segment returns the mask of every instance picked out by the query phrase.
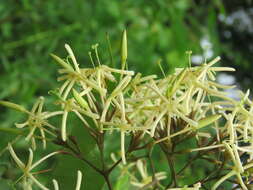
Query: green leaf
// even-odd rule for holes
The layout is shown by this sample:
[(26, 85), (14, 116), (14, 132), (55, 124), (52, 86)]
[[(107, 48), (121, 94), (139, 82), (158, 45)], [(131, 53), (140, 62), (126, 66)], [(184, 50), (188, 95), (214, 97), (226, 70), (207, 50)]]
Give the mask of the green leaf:
[(83, 176), (82, 182), (80, 190), (85, 190), (89, 189), (96, 190), (101, 190), (103, 185), (104, 185), (104, 180), (102, 176), (88, 166), (83, 162), (75, 157), (74, 157), (67, 155), (61, 155), (63, 156), (58, 156), (57, 163), (56, 167), (52, 173), (52, 178), (56, 179), (59, 183), (60, 189), (64, 189), (68, 190), (74, 189), (76, 182), (76, 174), (79, 169), (82, 172)]

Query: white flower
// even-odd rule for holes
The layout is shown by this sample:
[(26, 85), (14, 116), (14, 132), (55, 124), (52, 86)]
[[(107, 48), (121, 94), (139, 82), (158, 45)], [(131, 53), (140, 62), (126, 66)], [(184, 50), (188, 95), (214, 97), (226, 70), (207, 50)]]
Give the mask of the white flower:
[[(30, 139), (32, 143), (32, 147), (35, 151), (36, 147), (36, 143), (35, 139), (38, 138), (42, 140), (43, 144), (43, 148), (46, 148), (46, 138), (45, 133), (47, 133), (53, 136), (57, 136), (56, 135), (48, 129), (54, 130), (57, 129), (47, 121), (50, 118), (57, 115), (63, 114), (63, 111), (47, 112), (43, 112), (44, 101), (44, 97), (40, 97), (34, 104), (31, 110), (31, 111), (26, 110), (26, 109), (19, 105), (9, 102), (4, 101), (0, 101), (0, 104), (11, 108), (27, 114), (28, 115), (27, 120), (23, 123), (17, 123), (15, 124), (17, 128), (20, 128), (29, 127), (29, 132), (25, 139), (25, 140), (30, 141)], [(36, 136), (35, 134), (36, 130), (40, 130), (40, 136)]]
[(27, 164), (24, 164), (17, 156), (11, 144), (8, 144), (8, 148), (12, 157), (20, 169), (22, 170), (23, 174), (18, 180), (18, 181), (23, 178), (23, 184), (24, 190), (31, 189), (31, 182), (35, 184), (43, 190), (49, 190), (49, 189), (39, 182), (34, 176), (37, 173), (31, 171), (42, 162), (49, 158), (50, 157), (59, 153), (61, 152), (59, 151), (53, 152), (42, 158), (36, 162), (35, 163), (31, 163), (33, 162), (33, 153), (32, 149), (29, 149), (29, 156)]

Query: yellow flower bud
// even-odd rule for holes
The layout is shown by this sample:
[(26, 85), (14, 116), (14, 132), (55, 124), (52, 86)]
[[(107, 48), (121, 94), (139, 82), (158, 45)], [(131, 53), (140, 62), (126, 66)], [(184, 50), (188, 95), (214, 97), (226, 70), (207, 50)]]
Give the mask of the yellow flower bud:
[(122, 38), (121, 51), (121, 60), (122, 70), (124, 70), (126, 66), (127, 54), (127, 34), (125, 29), (123, 32)]
[(74, 70), (71, 65), (70, 65), (64, 61), (64, 60), (57, 56), (53, 54), (50, 54), (54, 60), (64, 68), (70, 71), (74, 71)]
[(72, 91), (74, 98), (77, 102), (82, 108), (87, 109), (89, 108), (87, 101), (83, 98), (82, 97), (75, 89), (72, 89)]

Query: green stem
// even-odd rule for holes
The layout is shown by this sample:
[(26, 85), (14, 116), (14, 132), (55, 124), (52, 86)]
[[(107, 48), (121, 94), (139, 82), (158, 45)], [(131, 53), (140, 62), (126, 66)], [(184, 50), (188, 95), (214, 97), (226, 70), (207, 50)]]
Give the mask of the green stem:
[(99, 149), (101, 162), (102, 166), (102, 170), (105, 171), (105, 167), (104, 154), (104, 133), (101, 134), (100, 132), (100, 136), (99, 134), (97, 144)]
[(113, 190), (112, 185), (109, 178), (109, 174), (105, 173), (104, 175), (103, 173), (103, 177), (104, 177), (106, 182), (109, 189), (109, 190)]
[[(173, 157), (169, 155), (167, 155), (167, 158), (168, 162), (171, 172), (172, 178), (173, 186), (177, 187), (177, 179), (175, 170), (174, 166)], [(172, 183), (169, 184), (169, 185), (170, 186)]]

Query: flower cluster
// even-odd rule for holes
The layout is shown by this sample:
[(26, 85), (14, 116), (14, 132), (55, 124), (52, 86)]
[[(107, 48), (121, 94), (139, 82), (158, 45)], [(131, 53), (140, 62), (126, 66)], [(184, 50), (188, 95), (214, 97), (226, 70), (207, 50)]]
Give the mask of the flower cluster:
[[(247, 189), (242, 179), (241, 175), (245, 169), (250, 167), (251, 165), (242, 166), (239, 154), (245, 153), (250, 154), (250, 161), (252, 158), (252, 115), (252, 102), (248, 99), (249, 92), (238, 102), (228, 97), (229, 96), (222, 90), (235, 87), (218, 84), (215, 81), (216, 72), (234, 71), (234, 68), (222, 67), (214, 67), (213, 65), (221, 59), (218, 57), (210, 62), (196, 67), (178, 68), (174, 74), (159, 78), (155, 75), (143, 76), (139, 73), (135, 75), (132, 71), (125, 70), (125, 65), (120, 69), (113, 69), (101, 64), (99, 58), (97, 49), (95, 49), (98, 66), (93, 68), (79, 68), (73, 53), (67, 44), (66, 48), (72, 61), (73, 65), (54, 55), (53, 56), (64, 68), (59, 72), (64, 75), (58, 78), (65, 81), (59, 91), (64, 112), (62, 122), (62, 137), (65, 142), (66, 138), (66, 118), (69, 111), (74, 111), (83, 122), (85, 126), (91, 130), (95, 129), (101, 133), (108, 130), (111, 131), (115, 130), (120, 132), (121, 138), (121, 154), (123, 163), (126, 164), (125, 135), (132, 134), (141, 131), (143, 135), (154, 139), (156, 144), (165, 142), (169, 143), (173, 138), (192, 133), (196, 133), (196, 138), (212, 136), (207, 132), (201, 132), (201, 128), (206, 127), (212, 124), (217, 133), (216, 134), (218, 141), (208, 147), (201, 147), (191, 151), (200, 151), (205, 149), (220, 148), (224, 151), (228, 151), (235, 166), (233, 170), (218, 181), (213, 187), (215, 190), (219, 184), (230, 176), (236, 175), (243, 189)], [(226, 122), (225, 126), (221, 127), (218, 121), (222, 117)], [(123, 51), (122, 62), (125, 64), (127, 53)], [(90, 117), (93, 121), (93, 125), (87, 122), (85, 117)], [(241, 147), (238, 143), (242, 141), (249, 145)], [(71, 89), (73, 93), (69, 96)], [(91, 61), (95, 64), (91, 56)]]
[[(103, 151), (102, 135), (108, 131), (111, 133), (115, 131), (120, 133), (121, 158), (118, 162), (114, 157), (115, 164), (112, 168), (122, 161), (124, 165), (120, 165), (121, 168), (136, 168), (140, 175), (140, 179), (127, 171), (131, 178), (131, 185), (143, 188), (150, 185), (158, 185), (152, 180), (164, 180), (167, 175), (163, 172), (153, 172), (153, 177), (148, 174), (145, 159), (128, 160), (128, 155), (133, 152), (144, 147), (150, 150), (155, 146), (160, 146), (169, 161), (172, 175), (171, 184), (166, 187), (171, 190), (181, 189), (198, 190), (209, 178), (204, 179), (192, 184), (191, 187), (177, 188), (177, 180), (180, 176), (173, 167), (172, 158), (176, 144), (184, 139), (193, 137), (197, 143), (197, 147), (180, 151), (184, 153), (213, 151), (216, 158), (202, 157), (217, 165), (222, 169), (220, 178), (212, 185), (212, 190), (216, 190), (227, 179), (235, 176), (237, 184), (244, 190), (252, 183), (252, 175), (248, 170), (253, 167), (252, 161), (253, 157), (253, 103), (249, 98), (249, 91), (241, 96), (241, 100), (237, 101), (228, 97), (224, 90), (235, 87), (218, 84), (215, 80), (217, 72), (229, 72), (235, 69), (227, 67), (217, 67), (213, 65), (219, 61), (220, 57), (196, 67), (177, 68), (173, 74), (159, 78), (155, 75), (144, 76), (140, 73), (136, 74), (132, 71), (127, 70), (127, 45), (126, 32), (124, 31), (122, 40), (121, 69), (112, 68), (103, 64), (99, 58), (97, 44), (92, 47), (94, 51), (89, 53), (93, 68), (84, 68), (80, 67), (70, 46), (66, 44), (65, 47), (68, 53), (68, 57), (64, 59), (52, 54), (53, 59), (60, 65), (58, 81), (63, 82), (59, 89), (50, 92), (58, 98), (57, 103), (60, 107), (60, 111), (43, 111), (44, 98), (39, 98), (30, 112), (20, 105), (5, 101), (0, 101), (2, 105), (15, 109), (28, 115), (28, 120), (21, 124), (15, 124), (19, 128), (28, 127), (29, 131), (25, 139), (32, 141), (32, 148), (36, 148), (35, 138), (41, 139), (45, 149), (47, 140), (45, 132), (58, 139), (58, 143), (65, 148), (69, 148), (76, 157), (81, 159), (104, 176), (110, 189), (108, 177), (110, 171), (103, 166), (101, 170), (79, 155), (81, 154), (67, 143), (71, 140), (68, 130), (68, 115), (71, 111), (79, 118), (90, 134), (96, 141), (99, 148)], [(33, 176), (31, 170), (43, 161), (60, 152), (53, 152), (32, 165), (33, 151), (29, 149), (30, 155), (26, 166), (17, 156), (10, 144), (9, 146), (10, 153), (18, 166), (23, 172), (23, 183), (24, 189), (30, 189), (33, 183), (44, 190), (48, 189)], [(61, 133), (59, 138), (57, 128), (49, 123), (47, 119), (58, 115), (62, 115), (60, 127)], [(79, 190), (82, 176), (79, 170), (76, 189)], [(241, 154), (249, 157), (245, 162), (241, 162)], [(53, 180), (55, 190), (59, 189), (57, 181)], [(126, 146), (126, 139), (131, 136), (130, 145)], [(40, 131), (40, 136), (36, 135), (36, 130)], [(204, 138), (210, 143), (202, 143)], [(226, 157), (225, 161), (220, 158)]]

